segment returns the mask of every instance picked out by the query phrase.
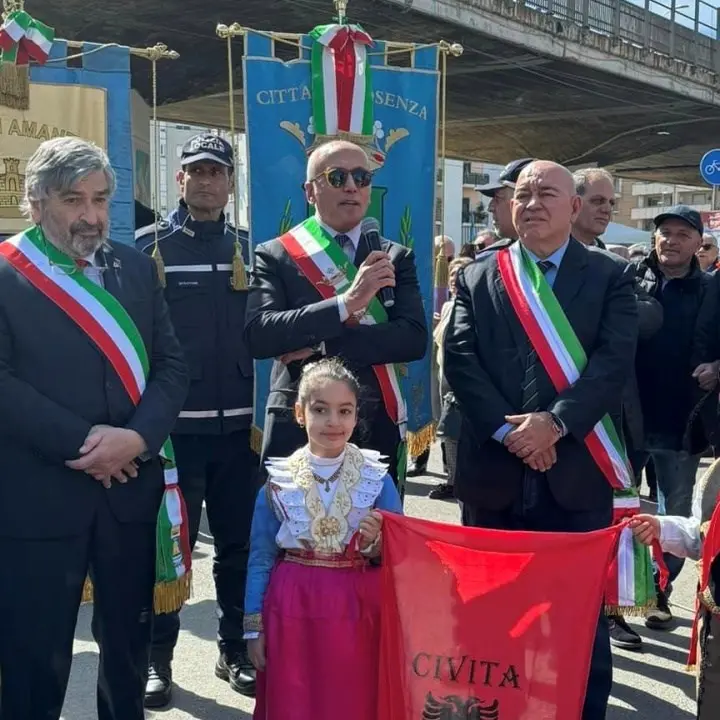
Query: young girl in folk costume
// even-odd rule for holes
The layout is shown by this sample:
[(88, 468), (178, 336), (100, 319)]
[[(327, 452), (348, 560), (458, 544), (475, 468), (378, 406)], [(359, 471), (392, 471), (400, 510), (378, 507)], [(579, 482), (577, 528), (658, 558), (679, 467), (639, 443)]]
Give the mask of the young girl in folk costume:
[(369, 562), (380, 555), (382, 518), (376, 509), (402, 513), (398, 491), (376, 451), (361, 450), (348, 442), (357, 422), (359, 382), (337, 359), (327, 359), (305, 366), (300, 382), (295, 410), (297, 422), (306, 429), (309, 443), (287, 458), (272, 458), (267, 462), (268, 480), (259, 493), (253, 517), (245, 608), (245, 630), (251, 659), (258, 671), (255, 720), (366, 720), (376, 715), (379, 656), (380, 571)]
[(697, 484), (694, 497), (692, 517), (637, 515), (632, 521), (634, 534), (644, 543), (649, 544), (658, 539), (663, 550), (679, 557), (688, 557), (699, 561), (698, 566), (700, 578), (698, 590), (697, 615), (691, 644), (689, 665), (698, 668), (698, 720), (717, 720), (720, 716), (720, 460), (716, 460)]

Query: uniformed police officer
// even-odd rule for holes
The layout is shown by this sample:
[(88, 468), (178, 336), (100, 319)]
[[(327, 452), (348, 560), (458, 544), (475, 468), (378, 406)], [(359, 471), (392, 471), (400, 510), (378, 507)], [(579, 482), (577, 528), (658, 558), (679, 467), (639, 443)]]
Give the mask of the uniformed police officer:
[[(257, 458), (250, 448), (253, 390), (253, 361), (242, 339), (247, 296), (244, 265), (249, 261), (247, 233), (237, 233), (226, 221), (223, 211), (233, 186), (234, 159), (231, 145), (215, 134), (203, 134), (192, 138), (183, 146), (178, 180), (182, 200), (166, 219), (136, 232), (136, 246), (157, 260), (160, 277), (165, 279), (165, 294), (176, 333), (184, 349), (192, 380), (188, 398), (172, 435), (181, 487), (186, 501), (192, 545), (196, 540), (204, 501), (215, 546), (214, 573), (219, 617), (219, 656), (214, 673), (244, 695), (254, 695), (255, 675), (243, 639), (243, 610), (251, 519), (257, 487)], [(146, 707), (163, 707), (170, 702), (172, 683), (171, 662), (180, 627), (179, 614), (156, 615), (145, 700)]]

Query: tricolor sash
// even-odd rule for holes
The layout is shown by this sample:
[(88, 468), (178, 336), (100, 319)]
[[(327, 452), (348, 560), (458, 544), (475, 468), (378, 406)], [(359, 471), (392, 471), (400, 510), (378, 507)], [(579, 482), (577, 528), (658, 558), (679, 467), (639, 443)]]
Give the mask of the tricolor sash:
[[(541, 362), (558, 394), (578, 380), (588, 361), (585, 351), (547, 280), (520, 243), (516, 243), (497, 252), (499, 272), (512, 306)], [(651, 556), (647, 547), (636, 541), (630, 528), (626, 526), (621, 533), (617, 552), (612, 562), (606, 594), (606, 606), (609, 612), (639, 610), (652, 604), (656, 594)], [(625, 448), (610, 417), (606, 414), (595, 426), (585, 439), (585, 444), (595, 462), (614, 490), (614, 523), (638, 513), (640, 508), (639, 494), (635, 488)]]
[[(349, 289), (357, 273), (357, 269), (345, 254), (343, 250), (323, 228), (315, 218), (311, 217), (281, 236), (279, 240), (297, 267), (325, 300), (334, 297)], [(401, 482), (404, 478), (407, 455), (405, 440), (407, 424), (407, 408), (402, 392), (401, 374), (396, 364), (373, 365), (373, 370), (377, 378), (387, 414), (398, 427), (401, 439), (398, 455), (398, 477)], [(373, 325), (388, 322), (387, 312), (375, 296), (359, 323), (365, 325)]]
[[(74, 261), (47, 241), (41, 228), (35, 226), (0, 244), (0, 252), (12, 266), (81, 328), (112, 365), (134, 405), (138, 405), (145, 389), (150, 368), (146, 347), (134, 321), (114, 296), (79, 272), (67, 272), (66, 268), (74, 268)], [(178, 610), (190, 595), (191, 557), (186, 509), (180, 489), (172, 444), (168, 437), (159, 453), (163, 462), (165, 489), (157, 520), (156, 541), (156, 582), (154, 594), (155, 612), (162, 613)]]

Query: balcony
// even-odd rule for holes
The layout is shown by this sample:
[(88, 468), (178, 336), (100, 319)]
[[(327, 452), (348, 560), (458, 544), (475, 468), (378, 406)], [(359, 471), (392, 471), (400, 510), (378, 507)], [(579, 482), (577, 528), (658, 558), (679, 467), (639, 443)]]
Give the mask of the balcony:
[[(671, 205), (666, 206), (635, 208), (631, 208), (631, 220), (646, 220), (651, 219), (671, 209)], [(699, 212), (704, 212), (712, 210), (712, 205), (710, 203), (702, 205), (696, 205), (692, 207)]]

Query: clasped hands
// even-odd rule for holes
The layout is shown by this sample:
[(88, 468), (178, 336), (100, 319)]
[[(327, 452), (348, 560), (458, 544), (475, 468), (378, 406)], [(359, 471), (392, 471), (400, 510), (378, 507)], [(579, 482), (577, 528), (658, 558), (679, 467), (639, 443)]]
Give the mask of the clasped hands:
[(136, 478), (138, 474), (136, 459), (148, 450), (145, 442), (138, 432), (133, 430), (105, 425), (97, 425), (92, 427), (79, 451), (79, 459), (66, 461), (66, 466), (76, 470), (84, 471), (100, 482), (106, 488), (110, 489), (113, 479), (125, 484), (129, 478)]
[(534, 413), (506, 416), (505, 421), (516, 426), (506, 434), (503, 443), (507, 449), (536, 471), (545, 472), (551, 468), (557, 460), (555, 444), (561, 437), (554, 425), (551, 415), (547, 412), (534, 412)]

